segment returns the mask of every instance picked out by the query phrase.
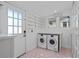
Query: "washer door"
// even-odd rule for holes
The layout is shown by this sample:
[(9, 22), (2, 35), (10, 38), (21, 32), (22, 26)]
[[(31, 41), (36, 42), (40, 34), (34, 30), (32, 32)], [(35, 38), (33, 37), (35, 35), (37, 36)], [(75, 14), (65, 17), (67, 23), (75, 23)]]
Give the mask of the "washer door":
[(40, 42), (43, 43), (44, 43), (44, 38), (40, 38)]
[(54, 45), (55, 43), (56, 42), (52, 39), (49, 41), (51, 45)]
[(55, 39), (50, 39), (49, 41), (50, 45), (55, 46), (56, 44), (57, 43)]

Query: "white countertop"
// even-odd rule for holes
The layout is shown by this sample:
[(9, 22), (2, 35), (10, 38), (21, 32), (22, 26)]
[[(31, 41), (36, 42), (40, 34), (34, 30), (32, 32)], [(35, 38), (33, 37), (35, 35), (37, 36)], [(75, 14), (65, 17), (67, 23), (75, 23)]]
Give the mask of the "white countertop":
[(55, 34), (63, 34), (60, 32), (37, 32), (40, 33), (44, 33)]
[(0, 37), (6, 37), (7, 36), (8, 37), (13, 36), (15, 35), (0, 35)]
[(0, 40), (6, 39), (10, 39), (16, 37), (13, 35), (0, 35)]

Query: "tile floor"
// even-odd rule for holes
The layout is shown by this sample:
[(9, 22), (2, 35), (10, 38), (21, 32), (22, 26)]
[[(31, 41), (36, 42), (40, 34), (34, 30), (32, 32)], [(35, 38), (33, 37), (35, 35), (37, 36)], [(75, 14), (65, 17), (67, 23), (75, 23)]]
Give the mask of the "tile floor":
[(47, 49), (37, 48), (35, 49), (31, 50), (33, 51), (28, 52), (22, 56), (20, 57), (23, 58), (72, 58), (72, 56), (71, 49), (66, 48), (62, 48), (59, 52), (55, 52)]

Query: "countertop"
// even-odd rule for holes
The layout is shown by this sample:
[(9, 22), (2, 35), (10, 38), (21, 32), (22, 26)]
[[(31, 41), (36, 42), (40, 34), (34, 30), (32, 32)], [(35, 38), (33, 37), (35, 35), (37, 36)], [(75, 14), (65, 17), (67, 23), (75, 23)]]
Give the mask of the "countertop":
[(10, 39), (16, 37), (13, 35), (0, 35), (0, 40), (6, 39)]
[(61, 35), (58, 33), (37, 33), (39, 34), (50, 35)]

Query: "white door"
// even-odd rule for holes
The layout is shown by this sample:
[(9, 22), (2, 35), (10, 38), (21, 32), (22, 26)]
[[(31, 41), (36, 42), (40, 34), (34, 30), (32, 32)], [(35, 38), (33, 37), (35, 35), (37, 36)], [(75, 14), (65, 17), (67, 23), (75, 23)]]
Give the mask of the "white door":
[(17, 57), (23, 54), (24, 52), (25, 54), (25, 37), (23, 37), (23, 34), (20, 34), (16, 35), (16, 36), (14, 40), (14, 57)]
[(27, 33), (26, 46), (26, 52), (31, 51), (33, 49), (34, 45), (33, 43), (36, 42), (34, 40), (34, 36), (33, 31), (32, 33), (30, 28), (28, 29), (29, 31)]
[(21, 34), (17, 34), (14, 40), (14, 57), (17, 57), (25, 53), (25, 47), (26, 49), (25, 45), (26, 43), (25, 44), (26, 38), (25, 36), (24, 38), (24, 33), (23, 32), (25, 31), (26, 27), (25, 22), (26, 24), (25, 15), (25, 11), (22, 11), (22, 33)]
[(37, 46), (36, 33), (34, 27), (29, 26), (27, 30), (29, 31), (27, 31), (26, 42), (26, 52), (28, 52), (37, 47)]

